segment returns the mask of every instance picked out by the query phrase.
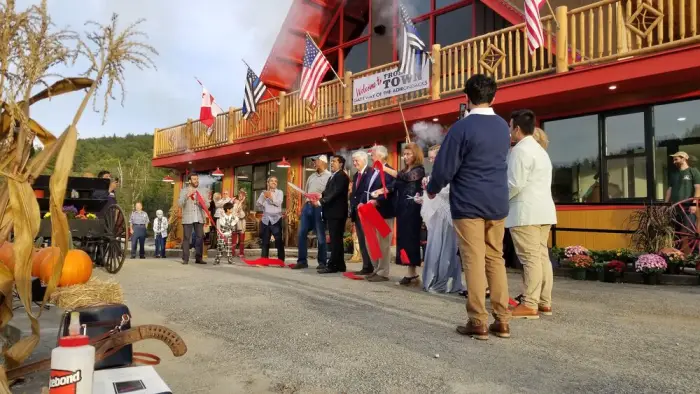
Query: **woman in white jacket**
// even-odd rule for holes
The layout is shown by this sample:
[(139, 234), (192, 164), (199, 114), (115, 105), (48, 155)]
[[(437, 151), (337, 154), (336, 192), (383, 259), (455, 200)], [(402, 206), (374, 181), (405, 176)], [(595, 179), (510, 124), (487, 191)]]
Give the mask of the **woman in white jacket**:
[[(457, 253), (458, 249), (456, 235), (452, 222), (449, 199), (449, 184), (433, 199), (428, 199), (425, 191), (422, 200), (421, 215), (428, 231), (428, 236), (424, 259), (423, 280), (423, 287), (425, 291), (443, 293), (449, 292), (454, 293), (466, 291), (462, 281), (461, 261)], [(433, 163), (441, 145), (437, 145), (430, 148), (428, 152), (428, 160)], [(423, 185), (427, 184), (428, 178), (425, 178)]]

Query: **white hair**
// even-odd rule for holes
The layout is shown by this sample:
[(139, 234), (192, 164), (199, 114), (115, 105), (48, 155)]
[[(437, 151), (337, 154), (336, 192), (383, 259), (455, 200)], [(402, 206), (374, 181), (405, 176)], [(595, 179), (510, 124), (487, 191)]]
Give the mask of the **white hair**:
[(377, 152), (381, 157), (383, 160), (387, 159), (388, 155), (388, 151), (386, 147), (382, 145), (377, 145), (376, 147), (375, 145), (372, 149), (373, 152)]
[(352, 158), (355, 159), (361, 160), (365, 163), (369, 162), (368, 161), (368, 155), (365, 151), (361, 150), (359, 151), (357, 151), (352, 154)]

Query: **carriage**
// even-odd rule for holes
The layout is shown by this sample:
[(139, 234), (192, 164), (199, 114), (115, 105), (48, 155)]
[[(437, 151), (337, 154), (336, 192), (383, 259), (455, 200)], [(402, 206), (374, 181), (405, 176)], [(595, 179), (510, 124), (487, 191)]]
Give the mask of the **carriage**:
[[(107, 196), (111, 180), (100, 178), (68, 177), (66, 195), (63, 205), (63, 211), (67, 213), (73, 247), (84, 251), (89, 254), (96, 265), (103, 266), (109, 273), (116, 273), (122, 268), (125, 258), (128, 239), (127, 234), (128, 223), (123, 211), (112, 197)], [(39, 205), (42, 216), (38, 242), (47, 245), (51, 243), (51, 221), (49, 213), (49, 199), (50, 193), (48, 176), (39, 176), (33, 186)]]

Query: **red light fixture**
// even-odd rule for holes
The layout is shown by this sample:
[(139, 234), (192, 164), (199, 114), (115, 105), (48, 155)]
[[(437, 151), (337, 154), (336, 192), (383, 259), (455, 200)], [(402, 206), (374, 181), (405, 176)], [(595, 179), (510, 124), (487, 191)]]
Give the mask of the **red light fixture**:
[(281, 161), (277, 163), (277, 167), (280, 168), (290, 168), (291, 166), (291, 164), (287, 161), (285, 157), (283, 157)]
[(215, 177), (223, 177), (224, 175), (223, 171), (222, 171), (217, 167), (215, 171), (213, 171), (211, 175)]
[(167, 175), (162, 179), (163, 182), (170, 183), (174, 183), (174, 180), (171, 176)]

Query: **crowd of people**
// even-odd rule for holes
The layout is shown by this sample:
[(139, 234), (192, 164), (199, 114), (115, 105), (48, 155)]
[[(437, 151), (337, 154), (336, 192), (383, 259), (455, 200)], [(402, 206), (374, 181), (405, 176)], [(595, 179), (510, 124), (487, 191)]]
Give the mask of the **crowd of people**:
[[(298, 237), (298, 258), (293, 270), (308, 269), (307, 235), (314, 232), (318, 243), (317, 272), (324, 275), (345, 271), (343, 239), (347, 218), (355, 225), (363, 267), (354, 274), (364, 276), (369, 283), (389, 281), (392, 255), (395, 264), (407, 267), (407, 274), (398, 283), (405, 286), (422, 284), (424, 291), (467, 295), (468, 323), (457, 328), (458, 333), (486, 340), (490, 333), (505, 338), (510, 336), (509, 319), (514, 318), (535, 319), (552, 313), (552, 295), (553, 276), (547, 245), (550, 226), (556, 223), (556, 212), (551, 193), (552, 165), (546, 150), (547, 140), (543, 131), (536, 128), (535, 114), (527, 109), (514, 112), (508, 123), (491, 108), (496, 95), (496, 82), (486, 75), (473, 75), (464, 88), (468, 103), (468, 114), (451, 127), (442, 144), (430, 147), (427, 158), (433, 165), (431, 174), (425, 174), (423, 149), (415, 143), (407, 143), (402, 150), (403, 170), (394, 169), (387, 163), (388, 151), (384, 146), (374, 146), (369, 152), (357, 151), (352, 154), (352, 166), (357, 170), (351, 180), (346, 170), (346, 158), (342, 155), (313, 157), (316, 170), (305, 182)], [(244, 218), (245, 192), (241, 191), (233, 200), (225, 193), (212, 199), (217, 232), (211, 243), (218, 248), (216, 265), (224, 254), (231, 263), (233, 238), (245, 234)], [(201, 242), (208, 221), (196, 174), (189, 174), (189, 183), (179, 197), (185, 236), (183, 242), (183, 264), (189, 264), (190, 238), (195, 238), (195, 263), (204, 263)], [(282, 217), (283, 191), (277, 188), (277, 179), (273, 176), (267, 179), (267, 188), (254, 203), (262, 213), (260, 228), (263, 258), (269, 258), (270, 241), (274, 237), (278, 258), (284, 260)], [(515, 252), (523, 267), (523, 289), (518, 306), (511, 307), (503, 253), (505, 231), (510, 233)], [(489, 325), (485, 301), (489, 291), (495, 322)], [(428, 236), (425, 252), (421, 253), (421, 223), (427, 227)], [(395, 254), (391, 246), (394, 235), (396, 240)]]

